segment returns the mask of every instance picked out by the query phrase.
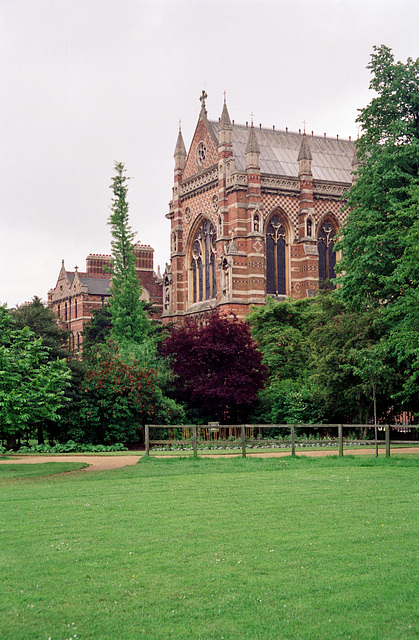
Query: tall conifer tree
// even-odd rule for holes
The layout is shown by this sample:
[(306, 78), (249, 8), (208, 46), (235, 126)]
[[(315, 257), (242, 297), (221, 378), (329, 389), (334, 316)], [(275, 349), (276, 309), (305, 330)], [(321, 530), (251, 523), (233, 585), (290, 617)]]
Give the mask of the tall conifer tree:
[(110, 307), (112, 318), (112, 326), (111, 335), (115, 342), (119, 344), (130, 342), (141, 343), (147, 337), (150, 327), (149, 321), (140, 298), (142, 290), (135, 267), (135, 260), (133, 240), (135, 236), (129, 224), (127, 195), (128, 189), (127, 183), (128, 179), (125, 175), (124, 163), (115, 163), (115, 175), (112, 180), (111, 188), (113, 192), (111, 211), (108, 223), (111, 228), (112, 239), (111, 243), (112, 251), (112, 295), (110, 303)]

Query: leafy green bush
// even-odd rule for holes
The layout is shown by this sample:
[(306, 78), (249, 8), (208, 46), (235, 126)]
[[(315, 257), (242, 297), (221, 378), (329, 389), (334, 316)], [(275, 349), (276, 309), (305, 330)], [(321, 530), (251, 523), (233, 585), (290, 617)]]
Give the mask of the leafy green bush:
[(78, 443), (72, 440), (70, 440), (65, 443), (59, 443), (52, 446), (47, 444), (35, 445), (31, 447), (25, 446), (20, 447), (17, 453), (21, 454), (26, 453), (77, 453), (100, 452), (106, 452), (123, 451), (128, 449), (121, 443), (116, 443), (112, 445), (96, 445), (89, 443)]

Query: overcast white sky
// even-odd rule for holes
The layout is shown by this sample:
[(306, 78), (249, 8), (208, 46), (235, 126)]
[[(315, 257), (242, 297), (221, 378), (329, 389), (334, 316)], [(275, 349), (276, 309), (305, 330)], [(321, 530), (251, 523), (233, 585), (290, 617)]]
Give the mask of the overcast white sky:
[(0, 0), (0, 302), (12, 306), (31, 300), (35, 294), (46, 300), (48, 290), (55, 285), (62, 258), (68, 270), (84, 269), (88, 253), (110, 253), (110, 236), (107, 224), (111, 194), (109, 187), (115, 161), (124, 162), (131, 180), (129, 189), (130, 221), (138, 240), (155, 248), (155, 269), (169, 260), (169, 221), (165, 219), (173, 181), (173, 155), (180, 118), (187, 148), (193, 135), (200, 109), (199, 96), (204, 87), (208, 94), (207, 106), (209, 119), (219, 119), (225, 89), (231, 119), (243, 124), (254, 112), (256, 124), (298, 130), (305, 119), (309, 132), (355, 138), (357, 109), (366, 105), (372, 97), (368, 90), (370, 74), (366, 69), (374, 45), (387, 44), (400, 60), (419, 57), (419, 0), (63, 0)]

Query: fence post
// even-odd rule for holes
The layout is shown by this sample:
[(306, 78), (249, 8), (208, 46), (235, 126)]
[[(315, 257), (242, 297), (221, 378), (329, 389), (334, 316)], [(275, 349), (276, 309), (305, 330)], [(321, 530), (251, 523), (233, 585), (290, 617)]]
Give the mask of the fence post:
[(386, 457), (390, 457), (390, 426), (391, 425), (387, 424), (385, 426), (385, 439), (386, 453)]
[(243, 423), (241, 426), (242, 450), (242, 457), (246, 457), (246, 441), (245, 426)]
[(145, 426), (145, 455), (148, 456), (149, 456), (149, 426), (147, 423)]
[(340, 424), (338, 426), (338, 434), (339, 450), (339, 454), (338, 454), (341, 458), (344, 454), (343, 453), (343, 426), (344, 425)]
[(291, 453), (294, 457), (295, 455), (295, 425), (291, 425)]
[(193, 455), (196, 456), (197, 456), (197, 427), (196, 425), (192, 425), (193, 439)]

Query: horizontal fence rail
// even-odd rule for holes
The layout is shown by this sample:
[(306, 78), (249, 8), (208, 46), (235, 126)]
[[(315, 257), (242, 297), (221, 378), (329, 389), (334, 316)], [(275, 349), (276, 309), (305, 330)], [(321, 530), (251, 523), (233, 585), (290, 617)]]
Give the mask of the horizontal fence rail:
[[(268, 438), (263, 440), (253, 437), (256, 430), (261, 436), (264, 430), (275, 429), (288, 430), (290, 434), (290, 440), (291, 454), (295, 456), (296, 444), (313, 444), (313, 440), (296, 440), (296, 429), (310, 430), (314, 429), (337, 430), (337, 436), (336, 443), (338, 447), (338, 455), (343, 456), (345, 442), (353, 444), (365, 444), (366, 440), (352, 439), (345, 441), (343, 435), (344, 430), (364, 429), (375, 429), (375, 438), (367, 442), (375, 444), (376, 456), (378, 455), (378, 443), (383, 441), (377, 439), (377, 430), (385, 432), (385, 451), (386, 457), (390, 457), (390, 444), (415, 444), (419, 446), (419, 441), (410, 441), (390, 440), (390, 429), (406, 429), (405, 425), (394, 424), (378, 425), (352, 424), (281, 424), (259, 425), (252, 424), (230, 425), (220, 425), (216, 423), (208, 423), (208, 425), (145, 425), (145, 455), (150, 455), (150, 445), (191, 445), (195, 456), (198, 451), (198, 443), (221, 442), (228, 448), (239, 445), (241, 446), (242, 456), (246, 457), (248, 446), (268, 444), (281, 442), (283, 444), (289, 442), (283, 439), (279, 441), (278, 438)], [(181, 429), (183, 433), (184, 439), (150, 439), (150, 429), (164, 429), (170, 432)], [(334, 442), (329, 439), (317, 440), (317, 445)], [(220, 438), (220, 434), (225, 437)]]

